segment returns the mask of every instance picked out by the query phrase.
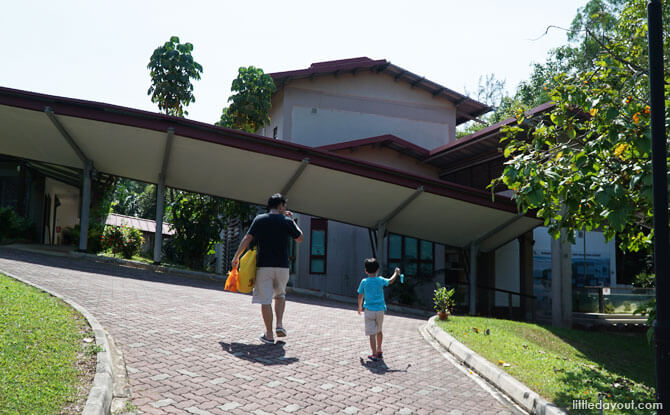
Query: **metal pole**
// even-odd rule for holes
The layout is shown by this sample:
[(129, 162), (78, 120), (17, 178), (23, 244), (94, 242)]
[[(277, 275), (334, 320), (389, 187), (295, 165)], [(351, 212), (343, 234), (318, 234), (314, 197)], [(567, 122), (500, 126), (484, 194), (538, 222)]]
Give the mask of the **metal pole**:
[(83, 174), (82, 192), (81, 205), (80, 230), (79, 251), (87, 251), (87, 245), (89, 221), (89, 216), (91, 196), (91, 178), (93, 167), (91, 161), (86, 161), (85, 164)]
[(165, 194), (165, 178), (164, 174), (160, 174), (159, 182), (156, 188), (156, 213), (154, 247), (154, 264), (160, 264), (162, 257), (162, 234), (164, 210)]
[(663, 42), (662, 9), (661, 0), (650, 0), (647, 5), (648, 21), (649, 85), (650, 92), (652, 152), (652, 174), (654, 217), (654, 264), (656, 279), (656, 317), (655, 340), (656, 362), (656, 400), (665, 407), (657, 412), (660, 414), (670, 413), (670, 386), (670, 307), (664, 303), (670, 293), (669, 268), (668, 214), (667, 151), (665, 127), (663, 52)]
[(470, 275), (469, 279), (470, 284), (469, 289), (469, 315), (476, 315), (476, 294), (477, 272), (477, 259), (478, 247), (476, 243), (471, 243), (470, 248)]

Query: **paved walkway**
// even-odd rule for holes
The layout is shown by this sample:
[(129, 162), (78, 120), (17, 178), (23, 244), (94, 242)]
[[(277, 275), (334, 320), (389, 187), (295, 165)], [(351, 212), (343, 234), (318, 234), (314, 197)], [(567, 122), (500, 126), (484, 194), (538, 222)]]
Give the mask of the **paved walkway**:
[(144, 414), (257, 414), (509, 414), (515, 411), (495, 398), (433, 348), (417, 330), (426, 321), (406, 316), (388, 315), (385, 320), (385, 363), (368, 363), (364, 359), (369, 349), (368, 339), (363, 334), (363, 319), (355, 313), (354, 306), (290, 295), (286, 309), (285, 324), (289, 334), (285, 346), (259, 344), (258, 336), (263, 332), (259, 307), (250, 303), (250, 296), (225, 292), (221, 284), (190, 279), (74, 258), (54, 257), (0, 247), (0, 269), (24, 278), (67, 297), (88, 309), (110, 333), (124, 354), (132, 388), (132, 403)]

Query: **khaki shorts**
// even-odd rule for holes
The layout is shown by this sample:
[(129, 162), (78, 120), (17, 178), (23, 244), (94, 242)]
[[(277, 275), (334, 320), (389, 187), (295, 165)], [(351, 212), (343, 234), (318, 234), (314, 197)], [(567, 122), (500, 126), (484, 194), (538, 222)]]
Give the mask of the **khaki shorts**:
[(370, 311), (372, 310), (364, 310), (365, 328), (365, 335), (374, 335), (378, 333), (382, 332), (382, 328), (384, 315), (384, 311)]
[(273, 298), (285, 298), (286, 286), (289, 280), (289, 268), (267, 267), (262, 267), (256, 269), (256, 278), (253, 290), (252, 304), (271, 304)]

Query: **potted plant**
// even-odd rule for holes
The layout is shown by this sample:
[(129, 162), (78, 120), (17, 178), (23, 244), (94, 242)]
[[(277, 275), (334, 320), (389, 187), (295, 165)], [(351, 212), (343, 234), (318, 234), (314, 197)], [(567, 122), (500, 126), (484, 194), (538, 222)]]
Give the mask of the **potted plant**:
[(434, 308), (438, 315), (441, 320), (445, 320), (448, 319), (448, 314), (449, 310), (453, 307), (454, 303), (453, 296), (455, 292), (453, 288), (449, 290), (445, 287), (441, 287), (438, 283), (437, 285), (438, 288), (434, 290), (434, 295), (433, 299), (434, 303)]

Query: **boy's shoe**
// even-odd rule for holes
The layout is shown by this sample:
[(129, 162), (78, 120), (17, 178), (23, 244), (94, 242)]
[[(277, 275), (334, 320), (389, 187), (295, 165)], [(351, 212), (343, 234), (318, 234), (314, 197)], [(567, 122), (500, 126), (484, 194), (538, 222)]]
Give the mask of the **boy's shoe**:
[(268, 339), (264, 333), (259, 339), (264, 343), (267, 344), (274, 344), (274, 339)]
[(378, 352), (376, 356), (379, 359), (383, 359), (383, 352)]
[(279, 337), (285, 337), (287, 336), (287, 332), (284, 328), (278, 327), (276, 329), (276, 335)]
[(374, 355), (369, 355), (366, 357), (372, 361), (378, 361), (378, 358)]

